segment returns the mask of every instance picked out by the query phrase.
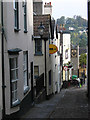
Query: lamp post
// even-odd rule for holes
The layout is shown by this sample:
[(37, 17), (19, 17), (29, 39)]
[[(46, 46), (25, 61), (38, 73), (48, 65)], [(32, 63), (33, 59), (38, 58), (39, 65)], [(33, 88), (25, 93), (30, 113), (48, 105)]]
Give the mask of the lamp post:
[(47, 90), (47, 75), (46, 70), (47, 72), (46, 61), (46, 42), (48, 38), (44, 38), (43, 35), (44, 35), (44, 31), (45, 27), (43, 26), (42, 21), (38, 27), (38, 32), (41, 37), (42, 40), (43, 38), (44, 42), (44, 50), (45, 62), (45, 80), (46, 92)]

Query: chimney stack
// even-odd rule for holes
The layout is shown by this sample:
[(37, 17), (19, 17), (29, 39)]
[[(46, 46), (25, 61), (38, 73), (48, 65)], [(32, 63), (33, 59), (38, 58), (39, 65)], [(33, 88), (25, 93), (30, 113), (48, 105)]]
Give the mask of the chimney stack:
[(47, 3), (45, 1), (44, 10), (44, 14), (48, 14), (52, 15), (52, 7), (51, 2)]

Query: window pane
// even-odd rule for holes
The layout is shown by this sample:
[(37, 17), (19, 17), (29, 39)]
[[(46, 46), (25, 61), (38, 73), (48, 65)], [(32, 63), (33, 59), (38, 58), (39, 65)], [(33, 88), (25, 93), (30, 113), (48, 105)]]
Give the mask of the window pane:
[(24, 74), (24, 85), (27, 86), (27, 71), (25, 71)]
[(17, 99), (17, 91), (15, 91), (15, 102)]
[(26, 3), (25, 1), (24, 10), (24, 30), (27, 30), (27, 20), (26, 7)]
[(16, 61), (15, 59), (16, 63), (16, 68), (18, 68), (18, 59), (16, 58), (15, 57)]
[(35, 52), (37, 53), (41, 53), (42, 51), (42, 40), (36, 40), (35, 43)]
[(15, 80), (16, 79), (16, 75), (15, 72), (17, 71), (13, 70), (11, 72), (11, 80)]
[(37, 46), (37, 52), (40, 52), (41, 51), (41, 47), (39, 46)]
[(15, 4), (14, 7), (15, 7), (14, 11), (14, 15), (15, 27), (17, 30), (19, 27), (19, 18), (18, 14), (19, 16), (18, 9), (18, 0), (15, 0)]
[(17, 91), (13, 91), (15, 92), (12, 92), (12, 102), (15, 102), (17, 99)]
[(14, 97), (14, 93), (12, 91), (12, 102), (16, 101), (15, 100)]
[(34, 75), (37, 76), (39, 75), (39, 71), (38, 66), (34, 66)]
[(12, 92), (11, 90), (12, 97), (12, 101), (11, 99), (12, 103), (16, 101), (17, 99), (17, 86), (18, 72), (18, 58), (14, 57), (16, 58), (10, 58), (10, 74), (11, 86), (12, 90), (11, 88)]
[(11, 58), (11, 61), (10, 66), (12, 70), (13, 68), (14, 70), (15, 66), (14, 58)]
[(23, 73), (24, 83), (24, 87), (28, 85), (27, 70), (27, 57), (28, 53), (26, 52), (24, 52), (23, 59)]
[(17, 90), (17, 80), (16, 82), (12, 82), (12, 91), (15, 92), (13, 91)]
[(18, 69), (16, 69), (16, 79), (18, 79)]

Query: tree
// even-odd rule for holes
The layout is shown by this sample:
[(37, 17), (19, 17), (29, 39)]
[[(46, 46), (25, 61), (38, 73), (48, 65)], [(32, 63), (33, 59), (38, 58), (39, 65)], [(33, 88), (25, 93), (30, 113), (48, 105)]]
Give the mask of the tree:
[(83, 69), (84, 65), (86, 65), (87, 61), (87, 56), (84, 52), (84, 54), (81, 54), (79, 58), (79, 64)]
[(81, 47), (85, 47), (87, 44), (87, 35), (84, 33), (80, 35), (79, 38), (80, 38), (79, 45)]
[(65, 16), (60, 17), (62, 18), (57, 19), (57, 23), (60, 27), (60, 24), (65, 24)]
[[(68, 30), (69, 30), (69, 27), (75, 28), (71, 31), (71, 41), (73, 44), (74, 45), (80, 44), (78, 45), (81, 47), (85, 47), (87, 44), (87, 34), (85, 33), (84, 32), (87, 27), (87, 20), (83, 18), (80, 16), (73, 15), (75, 16), (72, 18), (67, 17), (65, 20), (65, 16), (60, 17), (62, 18), (57, 19), (57, 23), (60, 27), (60, 24), (65, 24), (65, 29)], [(82, 33), (83, 34), (80, 34), (80, 30)]]

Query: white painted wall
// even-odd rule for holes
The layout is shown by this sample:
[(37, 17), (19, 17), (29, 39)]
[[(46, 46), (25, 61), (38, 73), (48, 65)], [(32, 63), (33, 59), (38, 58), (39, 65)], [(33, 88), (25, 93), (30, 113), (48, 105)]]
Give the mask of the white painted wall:
[(48, 14), (52, 15), (52, 7), (44, 7), (44, 14)]
[(42, 0), (33, 0), (33, 2), (42, 2)]
[[(53, 93), (58, 92), (59, 94), (60, 90), (60, 56), (58, 56), (57, 52), (53, 54), (52, 57), (53, 65), (52, 63), (53, 75)], [(57, 46), (58, 47), (58, 51), (60, 51), (60, 37), (59, 35), (57, 40), (56, 38), (54, 39), (53, 40), (53, 44)], [(55, 66), (56, 63), (56, 68)], [(56, 57), (55, 58), (55, 56), (56, 56)]]
[[(65, 33), (63, 34), (63, 66), (65, 63), (68, 63), (69, 61), (71, 61), (71, 39), (70, 39), (71, 37), (70, 37), (70, 33)], [(65, 76), (63, 76), (63, 80), (66, 80), (66, 81), (68, 80), (68, 71), (65, 71)], [(68, 49), (68, 59), (65, 58), (65, 52)], [(63, 73), (64, 73), (64, 72)], [(64, 75), (64, 74), (63, 74)], [(64, 78), (65, 77), (65, 78)], [(70, 78), (70, 77), (69, 78)]]
[[(67, 62), (71, 61), (71, 48), (70, 43), (71, 45), (70, 34), (69, 33), (67, 34), (64, 33), (63, 36), (63, 65), (65, 63), (69, 63)], [(68, 50), (68, 59), (65, 59), (65, 52), (67, 48)]]

